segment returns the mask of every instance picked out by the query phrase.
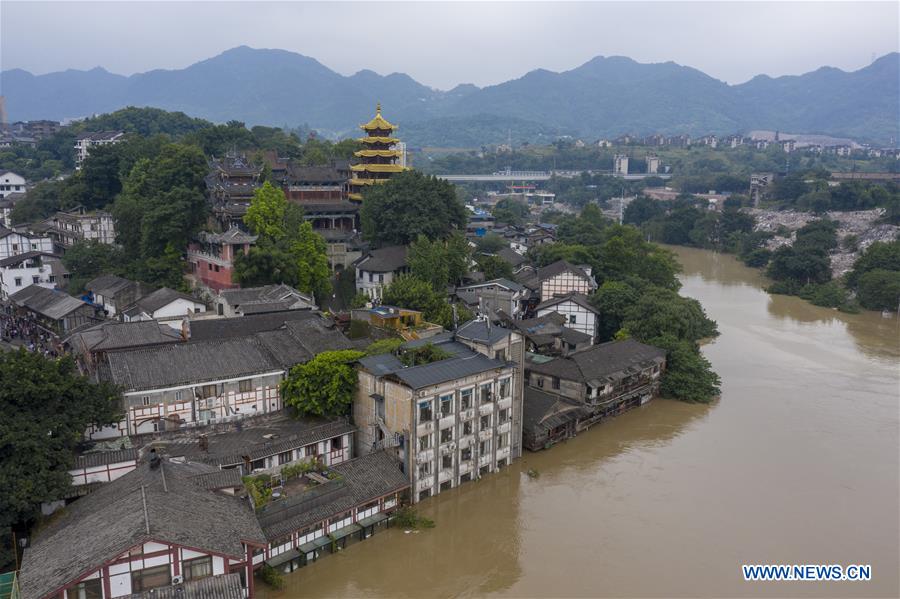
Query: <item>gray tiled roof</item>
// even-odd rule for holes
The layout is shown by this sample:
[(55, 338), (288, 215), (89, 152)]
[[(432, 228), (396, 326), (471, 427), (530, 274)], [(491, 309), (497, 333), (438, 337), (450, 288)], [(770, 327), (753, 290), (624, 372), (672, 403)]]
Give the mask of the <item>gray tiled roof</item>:
[(406, 368), (395, 372), (390, 376), (398, 379), (411, 388), (418, 389), (492, 370), (507, 367), (506, 363), (473, 352), (471, 356), (450, 358), (427, 364)]
[(129, 312), (141, 313), (142, 312), (152, 316), (154, 312), (162, 308), (179, 299), (182, 299), (200, 304), (203, 304), (203, 302), (191, 296), (166, 287), (163, 287), (139, 299), (125, 310)]
[(544, 362), (529, 361), (526, 366), (526, 370), (581, 382), (600, 381), (615, 374), (622, 373), (629, 369), (645, 367), (651, 363), (665, 358), (666, 354), (665, 350), (641, 343), (633, 339), (608, 342), (558, 358)]
[(80, 351), (102, 351), (171, 343), (178, 343), (183, 341), (180, 333), (167, 325), (152, 321), (139, 321), (124, 323), (113, 321), (108, 321), (78, 329), (65, 341)]
[(463, 286), (458, 289), (463, 290), (477, 290), (480, 288), (492, 285), (503, 287), (512, 291), (516, 292), (524, 290), (524, 287), (518, 283), (509, 280), (504, 278), (499, 278), (476, 284)]
[(312, 297), (284, 284), (275, 284), (259, 287), (223, 290), (219, 292), (220, 297), (233, 306), (244, 306), (262, 304), (280, 303), (285, 301), (302, 302), (314, 305), (314, 301)]
[(528, 429), (551, 429), (563, 423), (580, 417), (587, 414), (588, 410), (581, 406), (574, 404), (559, 396), (526, 386), (524, 391), (523, 428)]
[(83, 306), (89, 306), (89, 304), (60, 291), (48, 289), (37, 285), (31, 285), (10, 296), (10, 300), (17, 305), (22, 306), (45, 317), (55, 320), (59, 320)]
[(543, 281), (556, 275), (565, 272), (571, 272), (591, 282), (593, 282), (590, 276), (587, 275), (584, 270), (571, 264), (564, 260), (560, 260), (537, 270), (538, 280)]
[(571, 293), (566, 295), (553, 297), (543, 302), (536, 306), (535, 310), (541, 310), (558, 305), (565, 302), (570, 301), (596, 314), (599, 314), (599, 310), (592, 305), (589, 300), (584, 294), (575, 293)]
[(360, 359), (359, 362), (366, 370), (377, 376), (382, 376), (394, 372), (403, 368), (403, 364), (397, 357), (392, 354), (379, 354), (381, 355), (368, 356)]
[(508, 263), (514, 268), (528, 261), (526, 258), (511, 248), (507, 247), (501, 249), (497, 252), (497, 256)]
[(125, 599), (244, 599), (239, 572), (227, 574), (211, 576), (177, 585), (166, 586), (131, 595)]
[(120, 291), (135, 283), (133, 281), (111, 274), (104, 274), (93, 279), (84, 285), (84, 288), (97, 294), (108, 296), (113, 296)]
[(369, 251), (367, 255), (357, 262), (357, 269), (370, 272), (393, 272), (406, 266), (406, 263), (408, 250), (407, 246), (390, 246)]
[(281, 369), (256, 338), (229, 338), (224, 340), (195, 341), (179, 344), (171, 344), (143, 349), (108, 353), (107, 358), (112, 382), (123, 387), (127, 391), (151, 389), (258, 374)]
[(489, 325), (488, 320), (472, 320), (458, 328), (455, 334), (457, 338), (479, 342), (481, 343), (492, 344), (504, 339), (510, 334), (511, 331), (501, 326), (493, 325)]
[(75, 463), (75, 468), (88, 468), (136, 460), (138, 457), (138, 449), (130, 448), (111, 451), (98, 451), (86, 453), (76, 456)]
[(20, 254), (19, 254), (0, 260), (0, 267), (4, 267), (19, 264), (25, 261), (39, 256), (54, 257), (60, 257), (55, 254), (49, 252), (35, 251), (30, 251)]
[(208, 340), (251, 335), (258, 332), (275, 330), (284, 326), (285, 322), (323, 317), (320, 313), (306, 310), (288, 310), (288, 311), (249, 315), (232, 318), (198, 319), (190, 321), (191, 340)]
[(97, 568), (109, 560), (137, 545), (150, 540), (174, 543), (222, 554), (240, 560), (244, 559), (243, 541), (262, 544), (265, 538), (254, 515), (247, 504), (235, 498), (217, 494), (201, 488), (190, 480), (191, 470), (175, 463), (165, 461), (154, 470), (145, 462), (139, 463), (138, 468), (70, 505), (62, 516), (36, 535), (24, 554), (20, 576), (21, 591), (24, 597), (43, 597)]
[(384, 496), (409, 487), (407, 476), (399, 470), (400, 462), (386, 451), (380, 451), (359, 457), (330, 468), (341, 477), (322, 484), (299, 495), (270, 503), (258, 513), (258, 518), (267, 538), (271, 540)]
[(169, 439), (164, 451), (171, 456), (183, 456), (192, 461), (222, 467), (243, 464), (244, 455), (253, 460), (274, 455), (340, 435), (353, 432), (355, 428), (344, 419), (329, 419), (309, 417), (297, 418), (289, 417), (284, 411), (269, 415), (263, 415), (242, 420), (239, 431), (236, 426), (225, 432), (207, 433), (207, 450), (201, 450), (195, 432), (182, 433)]

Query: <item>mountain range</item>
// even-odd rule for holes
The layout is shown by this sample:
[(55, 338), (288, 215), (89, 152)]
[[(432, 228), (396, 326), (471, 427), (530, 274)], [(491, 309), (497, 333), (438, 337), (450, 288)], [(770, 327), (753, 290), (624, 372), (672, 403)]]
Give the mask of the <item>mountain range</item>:
[(799, 76), (768, 77), (762, 74), (740, 85), (729, 85), (698, 70), (673, 63), (640, 63), (625, 57), (597, 57), (570, 71), (534, 70), (517, 79), (481, 88), (466, 83), (446, 92), (430, 88), (399, 72), (384, 76), (366, 69), (345, 77), (312, 58), (283, 50), (257, 49), (241, 46), (182, 69), (149, 71), (125, 77), (99, 68), (34, 75), (19, 68), (0, 72), (0, 82), (10, 120), (67, 119), (112, 111), (127, 106), (153, 106), (219, 122), (239, 120), (251, 125), (307, 125), (330, 137), (356, 135), (356, 125), (371, 117), (376, 102), (382, 102), (386, 118), (401, 125), (400, 136), (412, 145), (469, 147), (505, 141), (510, 134), (517, 141), (547, 141), (566, 134), (589, 140), (623, 134), (722, 134), (761, 129), (823, 134), (879, 143), (900, 139), (900, 53), (891, 53), (852, 73), (827, 66)]

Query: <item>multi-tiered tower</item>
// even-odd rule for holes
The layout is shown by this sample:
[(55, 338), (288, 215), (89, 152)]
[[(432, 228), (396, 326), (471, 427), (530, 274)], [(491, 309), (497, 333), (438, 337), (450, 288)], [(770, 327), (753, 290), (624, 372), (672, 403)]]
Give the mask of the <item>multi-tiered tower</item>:
[(381, 114), (381, 107), (379, 102), (376, 109), (376, 116), (367, 123), (359, 127), (365, 131), (366, 136), (360, 139), (365, 148), (353, 154), (360, 159), (360, 163), (350, 166), (353, 175), (350, 181), (350, 190), (349, 199), (358, 201), (362, 199), (362, 191), (365, 186), (383, 183), (396, 173), (404, 171), (408, 168), (397, 162), (403, 158), (403, 151), (398, 149), (400, 141), (392, 135), (397, 127), (383, 118)]

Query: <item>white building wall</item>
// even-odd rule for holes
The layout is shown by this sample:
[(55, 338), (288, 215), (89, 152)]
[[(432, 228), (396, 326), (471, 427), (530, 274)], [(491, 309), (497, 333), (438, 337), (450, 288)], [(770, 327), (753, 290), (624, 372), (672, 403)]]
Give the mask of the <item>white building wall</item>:
[(10, 234), (0, 239), (0, 260), (32, 251), (39, 251), (52, 253), (53, 249), (53, 245), (52, 240), (48, 237), (34, 237), (26, 236), (16, 232), (11, 232)]
[(572, 301), (564, 301), (537, 311), (537, 316), (539, 317), (547, 315), (553, 312), (558, 312), (566, 318), (565, 326), (583, 333), (590, 335), (592, 344), (596, 341), (597, 325), (597, 319), (596, 314)]
[(383, 295), (383, 289), (393, 281), (394, 276), (393, 272), (378, 273), (357, 269), (356, 288), (358, 293), (365, 294), (369, 299), (381, 301)]
[(565, 271), (554, 276), (546, 280), (541, 283), (541, 292), (540, 297), (541, 301), (545, 301), (554, 297), (568, 294), (573, 292), (588, 295), (592, 292), (592, 286), (590, 281), (583, 277), (569, 271)]
[(50, 281), (52, 274), (50, 265), (42, 265), (40, 266), (19, 268), (5, 267), (0, 268), (0, 298), (6, 300), (10, 295), (35, 284), (50, 289), (55, 288), (55, 283)]
[(11, 193), (24, 193), (26, 190), (26, 182), (24, 177), (12, 172), (5, 172), (0, 177), (0, 198), (4, 198)]

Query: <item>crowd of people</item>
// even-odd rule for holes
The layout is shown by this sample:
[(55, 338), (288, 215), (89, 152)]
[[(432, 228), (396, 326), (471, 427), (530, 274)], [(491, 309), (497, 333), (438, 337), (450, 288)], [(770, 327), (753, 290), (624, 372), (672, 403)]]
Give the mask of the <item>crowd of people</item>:
[(20, 316), (7, 307), (0, 311), (0, 341), (10, 345), (23, 347), (30, 351), (40, 352), (47, 357), (56, 357), (60, 354), (56, 336), (45, 329), (36, 321), (32, 315)]

